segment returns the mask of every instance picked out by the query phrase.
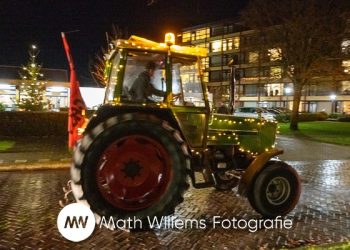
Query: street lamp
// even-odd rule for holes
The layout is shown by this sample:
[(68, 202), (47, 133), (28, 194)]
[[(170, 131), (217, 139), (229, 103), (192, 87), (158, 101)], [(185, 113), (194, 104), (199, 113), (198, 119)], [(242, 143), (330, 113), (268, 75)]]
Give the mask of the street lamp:
[(292, 91), (293, 90), (289, 87), (286, 87), (285, 90), (285, 92), (287, 95), (291, 93)]

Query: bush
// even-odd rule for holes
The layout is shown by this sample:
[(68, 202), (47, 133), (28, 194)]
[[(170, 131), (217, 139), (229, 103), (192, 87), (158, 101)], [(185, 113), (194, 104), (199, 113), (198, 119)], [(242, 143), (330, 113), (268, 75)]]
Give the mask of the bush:
[(67, 136), (68, 112), (0, 112), (0, 136)]
[[(299, 122), (314, 121), (323, 121), (327, 119), (328, 117), (327, 113), (323, 112), (319, 112), (315, 113), (300, 113), (299, 116)], [(290, 122), (290, 113), (281, 113), (277, 115), (276, 115), (275, 119), (279, 122), (281, 123), (285, 123)]]
[(346, 115), (341, 117), (340, 118), (339, 116), (338, 121), (343, 122), (350, 122), (350, 115)]
[(0, 104), (0, 112), (6, 111), (5, 110), (5, 105), (1, 103)]
[(323, 112), (319, 112), (315, 113), (303, 113), (299, 114), (299, 122), (314, 121), (323, 121), (327, 119), (328, 117), (327, 113)]
[(345, 122), (350, 122), (350, 116), (349, 114), (341, 113), (334, 113), (330, 115), (329, 118), (332, 118), (338, 120), (336, 121)]
[(335, 119), (337, 119), (343, 116), (341, 113), (331, 113), (328, 118)]
[(286, 123), (290, 122), (290, 113), (280, 113), (275, 116), (276, 121), (282, 123)]

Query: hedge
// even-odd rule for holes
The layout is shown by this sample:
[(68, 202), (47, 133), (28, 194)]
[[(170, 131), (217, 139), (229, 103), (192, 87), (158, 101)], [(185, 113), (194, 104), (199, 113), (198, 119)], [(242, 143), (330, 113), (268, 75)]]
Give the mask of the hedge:
[(0, 112), (0, 136), (67, 136), (68, 112)]
[(336, 121), (345, 122), (350, 122), (350, 116), (349, 114), (337, 113), (333, 113), (329, 115), (329, 118), (332, 118), (338, 120)]
[[(316, 113), (301, 113), (300, 112), (298, 121), (300, 122), (313, 121), (323, 121), (327, 119), (328, 117), (327, 113), (323, 112), (318, 112)], [(276, 116), (276, 120), (279, 122), (290, 122), (290, 113), (281, 113)]]
[(318, 112), (316, 113), (300, 113), (299, 116), (299, 120), (300, 122), (313, 121), (323, 121), (327, 119), (328, 117), (327, 113), (325, 112)]
[(338, 121), (343, 122), (350, 122), (350, 115), (346, 115), (348, 116), (339, 117), (338, 120)]

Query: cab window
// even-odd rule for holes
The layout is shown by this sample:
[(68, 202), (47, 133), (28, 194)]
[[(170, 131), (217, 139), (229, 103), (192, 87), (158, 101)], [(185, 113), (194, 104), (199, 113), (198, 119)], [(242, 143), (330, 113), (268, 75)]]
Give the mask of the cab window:
[[(124, 76), (122, 88), (122, 100), (131, 100), (130, 91), (131, 88), (135, 82), (135, 81), (141, 73), (146, 71), (146, 67), (147, 63), (151, 62), (151, 61), (155, 63), (156, 67), (153, 75), (150, 80), (151, 84), (158, 90), (166, 91), (165, 74), (164, 64), (165, 62), (165, 56), (164, 54), (144, 52), (129, 51), (127, 55), (127, 59), (125, 67), (125, 71)], [(153, 95), (149, 98), (157, 102), (163, 99), (159, 97)]]
[(117, 52), (112, 60), (112, 66), (109, 78), (108, 86), (107, 86), (105, 98), (106, 101), (112, 101), (114, 98), (115, 89), (118, 81), (119, 64), (120, 62), (121, 53), (119, 52)]
[(199, 70), (197, 58), (188, 58), (174, 57), (172, 60), (172, 91), (174, 95), (181, 94), (178, 99), (176, 97), (174, 104), (181, 106), (186, 106), (205, 107), (204, 95), (203, 92)]

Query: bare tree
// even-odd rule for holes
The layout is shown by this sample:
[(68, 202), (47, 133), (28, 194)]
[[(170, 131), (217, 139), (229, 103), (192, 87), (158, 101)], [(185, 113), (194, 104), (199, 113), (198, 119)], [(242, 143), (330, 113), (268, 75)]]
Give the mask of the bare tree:
[(95, 83), (99, 86), (105, 86), (106, 84), (107, 78), (106, 65), (107, 61), (106, 59), (106, 55), (110, 53), (113, 48), (113, 46), (112, 42), (118, 39), (124, 38), (126, 36), (124, 32), (116, 25), (112, 24), (112, 29), (110, 33), (106, 32), (106, 46), (101, 48), (101, 50), (95, 55), (94, 59), (89, 62), (89, 67), (91, 75)]
[(342, 0), (251, 0), (247, 7), (241, 13), (241, 18), (245, 25), (250, 28), (265, 34), (265, 42), (272, 48), (278, 48), (281, 54), (279, 59), (284, 72), (285, 77), (289, 78), (293, 84), (294, 88), (293, 108), (291, 119), (290, 129), (294, 130), (298, 130), (298, 112), (303, 88), (312, 81), (316, 74), (319, 74), (319, 67), (326, 73), (325, 65), (329, 65), (331, 60), (336, 64), (341, 66), (341, 43), (345, 28), (345, 22), (344, 13), (348, 8), (348, 1)]

